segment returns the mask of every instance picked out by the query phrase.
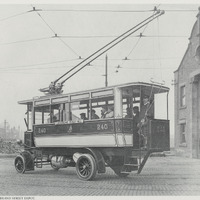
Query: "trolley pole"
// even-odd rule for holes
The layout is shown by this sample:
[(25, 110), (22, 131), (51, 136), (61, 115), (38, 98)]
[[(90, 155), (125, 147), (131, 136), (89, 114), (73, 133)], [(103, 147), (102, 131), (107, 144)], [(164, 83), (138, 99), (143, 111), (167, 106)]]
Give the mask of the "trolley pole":
[(108, 69), (107, 68), (108, 58), (106, 53), (105, 62), (105, 87), (109, 86), (108, 85), (108, 75), (107, 71)]

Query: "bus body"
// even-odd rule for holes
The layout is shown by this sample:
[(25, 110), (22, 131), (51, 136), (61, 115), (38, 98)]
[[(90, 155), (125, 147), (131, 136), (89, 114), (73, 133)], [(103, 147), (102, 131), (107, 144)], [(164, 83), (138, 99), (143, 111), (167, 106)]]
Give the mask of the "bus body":
[[(63, 167), (75, 166), (78, 177), (84, 180), (92, 180), (96, 175), (96, 173), (105, 173), (107, 166), (111, 167), (117, 175), (125, 177), (132, 171), (136, 171), (140, 173), (149, 155), (153, 152), (157, 152), (168, 151), (170, 147), (169, 140), (168, 99), (169, 88), (154, 84), (140, 82), (136, 82), (90, 90), (68, 94), (51, 95), (18, 102), (27, 106), (26, 119), (27, 130), (24, 135), (24, 142), (25, 150), (15, 158), (15, 168), (20, 173), (24, 173), (25, 171), (34, 170), (34, 167), (41, 167), (45, 164), (50, 164), (52, 168), (57, 170)], [(163, 101), (156, 103), (157, 96), (161, 94), (166, 96), (166, 107)], [(164, 115), (161, 119), (157, 118), (156, 111), (163, 110)], [(148, 107), (144, 109), (145, 106), (143, 100), (148, 96)], [(134, 108), (138, 108), (138, 117), (133, 112)], [(156, 105), (161, 106), (161, 108), (156, 109)]]

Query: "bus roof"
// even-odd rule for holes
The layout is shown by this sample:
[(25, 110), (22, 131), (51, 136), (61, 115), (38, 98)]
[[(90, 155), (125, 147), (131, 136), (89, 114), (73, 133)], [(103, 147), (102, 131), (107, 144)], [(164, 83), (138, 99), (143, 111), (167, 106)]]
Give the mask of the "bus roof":
[(153, 93), (154, 94), (168, 92), (170, 88), (157, 84), (142, 82), (130, 82), (132, 83), (128, 83), (116, 85), (105, 87), (93, 89), (88, 90), (84, 90), (76, 92), (70, 93), (61, 94), (49, 95), (37, 97), (31, 98), (33, 99), (19, 101), (18, 103), (21, 104), (27, 104), (32, 105), (34, 101), (43, 100), (47, 100), (53, 98), (57, 98), (57, 99), (69, 96), (70, 95), (74, 95), (83, 94), (91, 92), (104, 91), (108, 91), (114, 88), (118, 88), (133, 87), (135, 86), (137, 88), (141, 86), (146, 89), (143, 90), (147, 91), (147, 94), (152, 92), (152, 88), (155, 89)]

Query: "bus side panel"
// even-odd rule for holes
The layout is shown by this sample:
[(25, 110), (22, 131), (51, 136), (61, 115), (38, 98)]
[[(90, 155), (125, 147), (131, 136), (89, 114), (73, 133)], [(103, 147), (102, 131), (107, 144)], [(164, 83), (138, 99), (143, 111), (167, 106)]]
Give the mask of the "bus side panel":
[(150, 136), (149, 140), (150, 140), (149, 144), (149, 148), (152, 149), (157, 149), (163, 151), (169, 151), (170, 149), (170, 141), (169, 124), (169, 120), (150, 120), (149, 124), (150, 130)]

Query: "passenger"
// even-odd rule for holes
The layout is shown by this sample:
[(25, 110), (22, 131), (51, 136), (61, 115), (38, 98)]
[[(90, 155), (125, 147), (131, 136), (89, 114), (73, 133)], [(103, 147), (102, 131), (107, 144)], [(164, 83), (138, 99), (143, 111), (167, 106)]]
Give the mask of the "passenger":
[(113, 118), (114, 116), (114, 107), (113, 106), (109, 106), (107, 112), (105, 114), (105, 118)]
[(80, 116), (82, 120), (87, 120), (86, 114), (85, 113), (81, 113)]
[(107, 106), (102, 106), (101, 114), (101, 118), (105, 118), (105, 116), (107, 112)]
[(139, 121), (139, 116), (140, 112), (139, 111), (139, 107), (138, 106), (134, 106), (133, 109), (133, 118), (137, 125), (138, 125)]
[(53, 122), (57, 122), (58, 121), (56, 116), (54, 114), (53, 118)]
[(132, 118), (131, 109), (132, 108), (128, 107), (126, 108), (127, 114), (125, 117), (126, 118)]
[(100, 116), (96, 115), (96, 111), (92, 109), (91, 115), (91, 119), (99, 119), (99, 117)]

